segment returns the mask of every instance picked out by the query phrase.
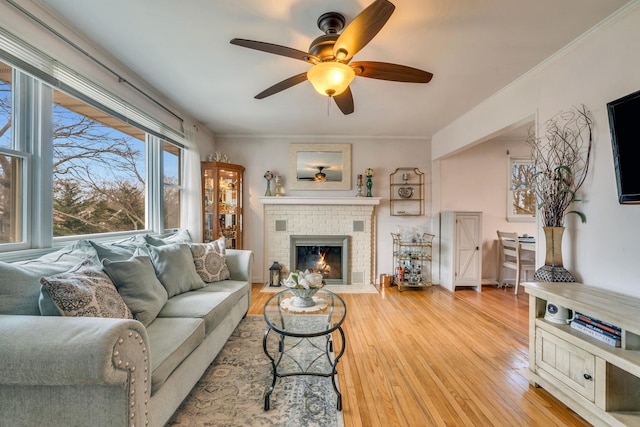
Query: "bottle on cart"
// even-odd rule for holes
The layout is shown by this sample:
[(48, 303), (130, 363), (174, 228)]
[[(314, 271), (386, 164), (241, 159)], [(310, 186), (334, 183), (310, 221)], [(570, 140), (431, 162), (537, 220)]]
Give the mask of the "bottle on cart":
[(404, 270), (401, 264), (399, 264), (397, 268), (396, 279), (398, 283), (401, 283), (403, 280)]

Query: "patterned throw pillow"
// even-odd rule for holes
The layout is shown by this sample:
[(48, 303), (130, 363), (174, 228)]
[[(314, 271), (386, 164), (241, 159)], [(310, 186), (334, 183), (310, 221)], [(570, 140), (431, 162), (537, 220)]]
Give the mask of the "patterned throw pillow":
[(225, 255), (220, 252), (214, 241), (210, 243), (202, 244), (189, 244), (193, 258), (196, 270), (198, 274), (204, 282), (209, 283), (230, 279), (230, 273), (225, 260)]
[(132, 319), (133, 315), (122, 299), (113, 283), (107, 274), (103, 271), (101, 267), (90, 260), (86, 260), (70, 271), (52, 276), (42, 277), (40, 281), (44, 291), (48, 292), (52, 300), (64, 316), (119, 318)]

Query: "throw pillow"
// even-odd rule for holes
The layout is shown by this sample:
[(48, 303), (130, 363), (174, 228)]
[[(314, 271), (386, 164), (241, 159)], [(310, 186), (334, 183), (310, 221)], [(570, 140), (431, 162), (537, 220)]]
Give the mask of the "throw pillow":
[(156, 276), (154, 268), (148, 256), (135, 256), (126, 260), (114, 261), (105, 258), (102, 264), (105, 271), (113, 281), (124, 301), (137, 319), (147, 327), (154, 320), (168, 299), (167, 292)]
[(216, 245), (220, 253), (224, 255), (226, 254), (226, 238), (224, 237), (220, 237), (220, 238), (212, 242), (210, 242)]
[(214, 243), (207, 243), (205, 244), (193, 244), (189, 245), (197, 273), (202, 279), (206, 283), (216, 282), (222, 280), (230, 279), (230, 273), (225, 260), (226, 257), (220, 252)]
[(65, 316), (88, 317), (100, 317), (132, 319), (133, 315), (117, 291), (116, 287), (102, 268), (91, 260), (87, 259), (74, 269), (54, 276), (42, 277), (40, 281), (43, 288), (49, 295), (60, 311)]
[(135, 251), (132, 247), (124, 247), (117, 244), (107, 244), (99, 243), (94, 241), (90, 241), (91, 244), (96, 251), (100, 260), (108, 259), (112, 261), (117, 261), (126, 260), (130, 258)]
[(187, 244), (193, 241), (188, 230), (181, 230), (171, 235), (159, 237), (155, 237), (148, 234), (144, 235), (145, 242), (154, 246), (161, 246), (176, 243), (180, 244), (184, 243)]
[(156, 275), (167, 291), (169, 298), (176, 295), (192, 290), (202, 288), (205, 284), (196, 271), (190, 249), (187, 244), (173, 244), (156, 247), (149, 244), (145, 246), (155, 270)]

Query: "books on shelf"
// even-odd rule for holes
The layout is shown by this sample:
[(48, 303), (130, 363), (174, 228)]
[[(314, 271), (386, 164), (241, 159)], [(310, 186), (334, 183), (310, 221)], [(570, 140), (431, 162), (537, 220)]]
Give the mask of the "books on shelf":
[[(586, 334), (604, 343), (614, 347), (621, 347), (621, 336), (600, 328), (594, 324), (585, 322), (586, 321), (581, 320), (577, 312), (576, 315), (571, 322), (571, 328)], [(617, 327), (613, 327), (614, 331)]]
[(585, 323), (590, 324), (610, 333), (617, 335), (617, 336), (621, 336), (621, 328), (584, 314), (577, 312), (575, 314), (575, 318)]

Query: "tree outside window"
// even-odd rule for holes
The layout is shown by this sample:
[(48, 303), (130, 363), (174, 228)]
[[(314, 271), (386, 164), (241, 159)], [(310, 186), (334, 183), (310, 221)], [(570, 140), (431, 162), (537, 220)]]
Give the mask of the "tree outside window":
[(53, 127), (54, 167), (54, 237), (100, 233), (140, 230), (145, 228), (145, 153), (144, 145), (145, 133), (58, 91), (54, 91)]

